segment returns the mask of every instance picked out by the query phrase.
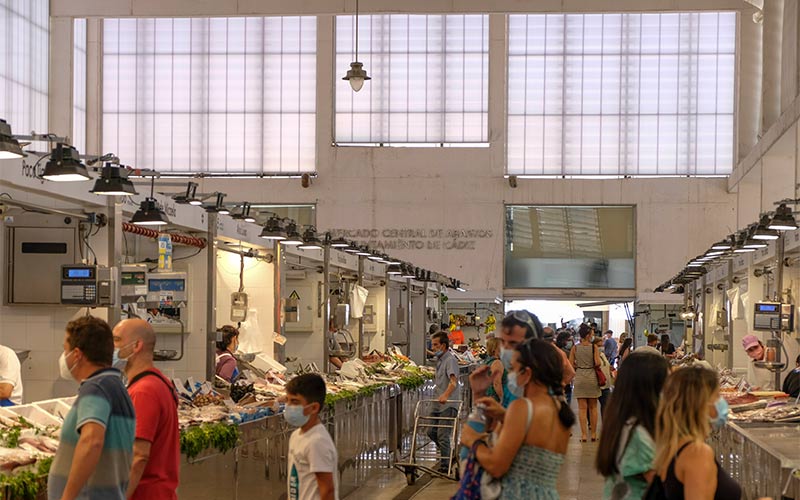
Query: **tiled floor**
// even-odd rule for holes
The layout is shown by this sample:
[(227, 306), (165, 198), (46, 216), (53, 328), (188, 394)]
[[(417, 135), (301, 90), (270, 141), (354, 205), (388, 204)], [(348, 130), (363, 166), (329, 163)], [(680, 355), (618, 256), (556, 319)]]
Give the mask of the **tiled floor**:
[[(566, 458), (560, 474), (559, 493), (562, 500), (594, 500), (602, 497), (603, 478), (593, 469), (597, 443), (579, 443), (579, 430), (575, 429), (576, 433), (571, 439)], [(450, 498), (457, 489), (457, 484), (451, 481), (434, 479), (420, 487), (408, 488), (404, 475), (396, 469), (390, 469), (374, 476), (366, 486), (348, 496), (346, 500), (358, 500), (362, 499), (379, 500), (445, 500)], [(427, 477), (419, 482), (426, 483)]]

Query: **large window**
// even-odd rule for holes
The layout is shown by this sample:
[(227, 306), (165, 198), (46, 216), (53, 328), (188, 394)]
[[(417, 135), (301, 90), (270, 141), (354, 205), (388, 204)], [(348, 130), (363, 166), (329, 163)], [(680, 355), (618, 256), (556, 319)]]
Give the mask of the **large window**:
[(315, 171), (316, 17), (243, 17), (239, 18), (205, 18), (107, 19), (104, 28), (103, 150), (118, 153), (124, 163), (170, 173), (200, 173), (237, 175), (292, 174)]
[(49, 43), (49, 0), (0, 0), (0, 119), (4, 119), (11, 125), (13, 134), (27, 134), (31, 131), (46, 133), (48, 128), (48, 65)]
[(85, 153), (86, 143), (86, 88), (87, 60), (87, 19), (75, 19), (73, 27), (73, 120), (72, 145), (76, 147), (79, 151)]
[(359, 17), (359, 38), (358, 57), (373, 80), (366, 82), (360, 92), (353, 92), (347, 81), (341, 80), (354, 57), (355, 45), (354, 16), (336, 16), (335, 142), (342, 144), (415, 144), (488, 143), (488, 15), (374, 15)]
[(635, 289), (635, 229), (634, 208), (630, 206), (605, 206), (601, 207), (583, 206), (507, 206), (506, 212), (505, 288), (627, 289)]
[(733, 165), (734, 87), (736, 13), (711, 13), (510, 15), (509, 20), (508, 125), (507, 172), (517, 175), (729, 175)]

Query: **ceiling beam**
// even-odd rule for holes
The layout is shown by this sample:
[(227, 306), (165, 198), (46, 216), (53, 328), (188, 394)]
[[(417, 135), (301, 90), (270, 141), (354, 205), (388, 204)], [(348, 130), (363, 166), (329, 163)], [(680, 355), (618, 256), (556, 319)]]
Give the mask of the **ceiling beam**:
[[(292, 2), (279, 0), (50, 0), (50, 12), (52, 17), (184, 17), (313, 15), (342, 14), (352, 13), (355, 9), (355, 0), (303, 0)], [(536, 2), (524, 2), (517, 0), (406, 0), (400, 3), (393, 0), (373, 0), (359, 4), (362, 13), (416, 13), (425, 14), (448, 13), (551, 13), (574, 12), (634, 12), (751, 10), (754, 8), (741, 0), (649, 0), (645, 2), (638, 0), (540, 0)]]

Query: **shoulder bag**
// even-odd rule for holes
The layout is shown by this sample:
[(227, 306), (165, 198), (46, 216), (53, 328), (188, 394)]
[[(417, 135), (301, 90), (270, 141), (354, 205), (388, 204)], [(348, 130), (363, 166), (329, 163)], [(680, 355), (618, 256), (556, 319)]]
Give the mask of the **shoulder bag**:
[[(598, 384), (601, 387), (606, 386), (607, 382), (606, 378), (599, 365), (594, 365), (594, 369), (596, 376)], [(597, 347), (593, 345), (593, 356), (596, 351)]]

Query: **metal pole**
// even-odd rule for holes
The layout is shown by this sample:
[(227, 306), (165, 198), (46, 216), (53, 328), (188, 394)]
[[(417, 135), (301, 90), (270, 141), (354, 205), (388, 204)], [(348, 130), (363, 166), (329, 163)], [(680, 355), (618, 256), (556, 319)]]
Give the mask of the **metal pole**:
[[(282, 267), (283, 255), (282, 246), (276, 242), (274, 243), (273, 278), (274, 310), (274, 331), (279, 333), (285, 337), (285, 326), (282, 321), (283, 313), (283, 301), (282, 292), (283, 278)], [(286, 352), (285, 346), (274, 343), (274, 357), (280, 364), (285, 364)]]
[(206, 363), (206, 380), (212, 381), (215, 375), (216, 361), (216, 344), (217, 340), (216, 311), (216, 265), (217, 253), (216, 248), (217, 222), (218, 214), (211, 212), (207, 214), (208, 220), (207, 275), (207, 302), (206, 325), (207, 344)]
[(406, 300), (407, 305), (406, 310), (406, 338), (405, 355), (410, 357), (411, 353), (411, 347), (412, 331), (413, 327), (412, 322), (412, 279), (407, 279)]
[(329, 350), (330, 352), (328, 341), (331, 334), (330, 329), (330, 246), (325, 244), (323, 251), (323, 304), (324, 310), (323, 315), (324, 321), (323, 332), (323, 364), (325, 373), (330, 373)]
[[(364, 335), (364, 330), (363, 315), (358, 322), (358, 354), (359, 358), (362, 354), (365, 354), (365, 351), (363, 347)], [(359, 286), (363, 286), (364, 270), (364, 256), (357, 256), (358, 261), (357, 272), (357, 283)]]
[(734, 330), (735, 332), (734, 323), (735, 319), (732, 313), (732, 305), (728, 298), (727, 291), (731, 289), (733, 285), (733, 260), (728, 260), (728, 271), (725, 290), (722, 292), (726, 295), (723, 297), (724, 303), (728, 306), (726, 307), (727, 313), (728, 335), (728, 347), (726, 359), (728, 368), (733, 368), (734, 356), (733, 352), (734, 342)]
[[(776, 240), (776, 259), (775, 282), (777, 302), (784, 303), (783, 292), (784, 261), (785, 255), (785, 232), (781, 232), (778, 240)], [(772, 332), (773, 338), (777, 343), (776, 348), (775, 363), (782, 363), (782, 330)], [(781, 370), (775, 370), (775, 388), (778, 389), (781, 387)]]
[[(108, 201), (108, 266), (117, 269), (117, 283), (121, 280), (122, 254), (122, 203), (117, 203), (117, 196), (111, 196)], [(121, 289), (119, 285), (115, 288), (112, 306), (108, 308), (107, 315), (108, 324), (113, 328), (121, 319)]]

